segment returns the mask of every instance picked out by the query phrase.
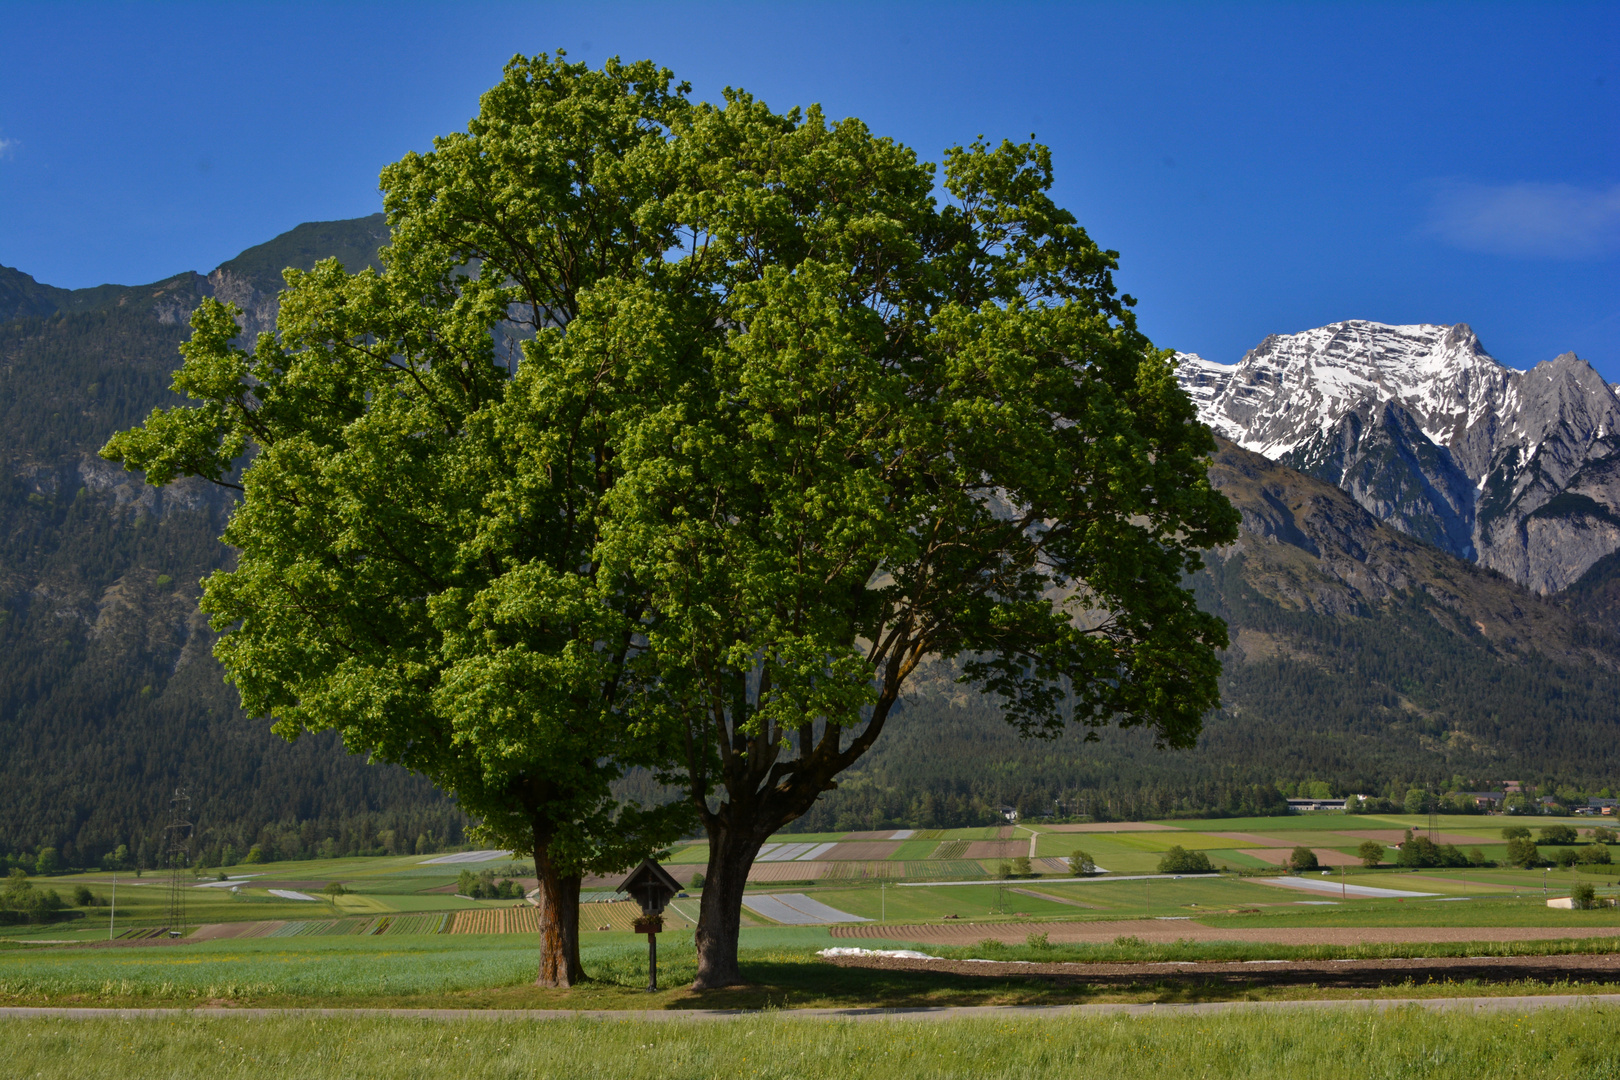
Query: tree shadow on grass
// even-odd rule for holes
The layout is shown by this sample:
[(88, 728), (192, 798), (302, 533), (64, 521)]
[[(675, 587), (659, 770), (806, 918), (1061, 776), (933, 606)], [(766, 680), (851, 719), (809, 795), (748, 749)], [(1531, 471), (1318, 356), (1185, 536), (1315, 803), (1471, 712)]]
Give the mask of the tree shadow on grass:
[(1185, 1002), (1241, 999), (1249, 989), (1248, 985), (1187, 980), (1155, 980), (1119, 985), (1100, 985), (1084, 979), (1017, 976), (985, 976), (846, 966), (817, 962), (754, 960), (740, 964), (748, 985), (704, 992), (688, 991), (662, 1008), (726, 1008), (811, 1007), (865, 1009), (897, 1009), (953, 1006), (1082, 1004), (1099, 1000)]

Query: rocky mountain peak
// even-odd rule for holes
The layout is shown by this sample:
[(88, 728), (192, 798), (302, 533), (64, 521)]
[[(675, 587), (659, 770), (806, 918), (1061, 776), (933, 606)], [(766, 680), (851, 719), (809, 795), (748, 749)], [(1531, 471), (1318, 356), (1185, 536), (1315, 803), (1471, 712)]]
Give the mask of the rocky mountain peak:
[(1248, 449), (1276, 458), (1335, 427), (1344, 414), (1372, 401), (1395, 400), (1415, 417), (1429, 439), (1444, 445), (1466, 441), (1469, 430), (1493, 413), (1514, 372), (1485, 352), (1474, 332), (1466, 324), (1393, 326), (1364, 320), (1350, 320), (1295, 334), (1269, 336), (1234, 365), (1221, 365), (1191, 354), (1178, 354), (1185, 384), (1200, 408), (1201, 418), (1219, 433)]
[(1444, 339), (1444, 343), (1447, 347), (1456, 348), (1464, 348), (1475, 353), (1483, 353), (1483, 349), (1476, 334), (1467, 323), (1459, 323), (1450, 327)]
[(1620, 544), (1620, 397), (1590, 364), (1570, 352), (1520, 372), (1490, 357), (1468, 324), (1391, 325), (1354, 319), (1290, 335), (1270, 335), (1233, 365), (1178, 353), (1179, 376), (1205, 423), (1239, 445), (1339, 486), (1375, 517), (1460, 557), (1478, 560), (1541, 592), (1559, 591)]

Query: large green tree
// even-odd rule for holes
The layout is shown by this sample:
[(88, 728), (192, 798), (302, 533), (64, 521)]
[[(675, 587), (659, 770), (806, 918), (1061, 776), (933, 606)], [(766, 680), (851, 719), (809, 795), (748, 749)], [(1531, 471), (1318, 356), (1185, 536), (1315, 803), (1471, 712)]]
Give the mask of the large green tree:
[(1224, 631), (1180, 585), (1202, 549), (1235, 539), (1236, 515), (1204, 475), (1213, 441), (1111, 281), (1115, 264), (1050, 197), (1050, 155), (1038, 145), (974, 145), (947, 153), (941, 198), (934, 168), (852, 119), (830, 124), (816, 109), (778, 114), (743, 93), (695, 108), (651, 66), (609, 64), (600, 74), (543, 57), (514, 62), (470, 129), (383, 173), (393, 242), (383, 275), (346, 276), (334, 265), (289, 280), (279, 341), (263, 339), (251, 358), (231, 349), (228, 313), (205, 310), (179, 383), (204, 405), (158, 416), (108, 448), (159, 482), (181, 471), (223, 479), (248, 446), (259, 447), (229, 539), (243, 549), (241, 568), (210, 583), (209, 610), (233, 629), (221, 650), (247, 701), (290, 726), (337, 726), (351, 743), (440, 776), (498, 831), (529, 820), (536, 850), (568, 849), (568, 873), (652, 846), (675, 809), (625, 810), (608, 799), (603, 782), (625, 764), (647, 763), (682, 788), (711, 841), (700, 925), (698, 986), (736, 983), (741, 890), (762, 841), (806, 811), (878, 738), (909, 679), (927, 662), (996, 697), (1024, 733), (1051, 734), (1066, 725), (1150, 725), (1164, 745), (1190, 745), (1212, 704)]
[(350, 749), (424, 772), (481, 820), (485, 839), (534, 855), (541, 887), (540, 983), (566, 986), (579, 979), (578, 892), (583, 872), (619, 870), (688, 828), (689, 808), (622, 806), (609, 787), (627, 766), (659, 764), (670, 756), (657, 727), (638, 716), (638, 629), (644, 598), (604, 573), (596, 556), (598, 504), (614, 482), (613, 451), (590, 424), (588, 372), (556, 394), (557, 370), (513, 360), (535, 328), (570, 322), (594, 282), (633, 276), (674, 242), (668, 230), (646, 229), (635, 214), (657, 191), (623, 165), (638, 144), (659, 139), (686, 104), (666, 72), (644, 63), (591, 70), (542, 58), (514, 61), (467, 130), (387, 169), (382, 181), (394, 244), (382, 254), (386, 272), (349, 275), (333, 261), (287, 277), (275, 335), (262, 335), (251, 352), (237, 346), (236, 312), (210, 300), (197, 311), (175, 387), (197, 404), (154, 412), (143, 427), (117, 435), (103, 451), (160, 485), (190, 474), (243, 489), (224, 538), (240, 552), (235, 569), (208, 578), (203, 606), (224, 634), (217, 653), (251, 714), (274, 716), (282, 735), (335, 728)]
[(649, 592), (645, 625), (661, 703), (686, 733), (682, 778), (711, 839), (698, 936), (700, 988), (737, 983), (737, 934), (746, 873), (764, 840), (803, 812), (873, 745), (911, 676), (927, 661), (952, 664), (961, 681), (999, 698), (1007, 718), (1027, 734), (1055, 733), (1065, 725), (1150, 725), (1165, 746), (1190, 746), (1213, 705), (1225, 625), (1197, 609), (1183, 582), (1204, 549), (1235, 540), (1238, 515), (1206, 479), (1212, 437), (1111, 282), (1116, 263), (1052, 200), (1049, 152), (1037, 145), (973, 145), (947, 153), (940, 204), (932, 166), (853, 119), (829, 124), (817, 110), (776, 114), (743, 93), (679, 116), (668, 142), (644, 148), (649, 167), (682, 183), (646, 211), (691, 239), (652, 279), (604, 282), (569, 328), (569, 348), (601, 358), (584, 369), (635, 374), (642, 387), (618, 418), (620, 479), (603, 503), (602, 561)]

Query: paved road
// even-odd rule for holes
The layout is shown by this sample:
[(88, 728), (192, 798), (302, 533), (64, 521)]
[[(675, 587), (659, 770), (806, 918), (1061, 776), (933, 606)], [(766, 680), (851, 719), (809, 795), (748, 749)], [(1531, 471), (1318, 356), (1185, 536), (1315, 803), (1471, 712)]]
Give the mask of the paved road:
[[(1345, 999), (1306, 1001), (1220, 1002), (1188, 1004), (1087, 1004), (1063, 1006), (971, 1006), (924, 1008), (809, 1008), (770, 1011), (770, 1016), (795, 1019), (903, 1020), (939, 1020), (984, 1017), (996, 1018), (1129, 1015), (1167, 1016), (1229, 1012), (1304, 1009), (1386, 1010), (1410, 1005), (1437, 1011), (1460, 1011), (1474, 1013), (1522, 1012), (1589, 1005), (1620, 1006), (1620, 995), (1574, 994), (1501, 997), (1411, 999)], [(252, 1019), (319, 1017), (344, 1019), (387, 1018), (434, 1020), (489, 1020), (512, 1021), (565, 1020), (713, 1021), (758, 1018), (767, 1014), (752, 1010), (511, 1010), (318, 1008), (149, 1008), (111, 1009), (40, 1007), (0, 1007), (0, 1020), (18, 1018), (95, 1019), (103, 1018), (136, 1019), (195, 1017), (226, 1017)]]

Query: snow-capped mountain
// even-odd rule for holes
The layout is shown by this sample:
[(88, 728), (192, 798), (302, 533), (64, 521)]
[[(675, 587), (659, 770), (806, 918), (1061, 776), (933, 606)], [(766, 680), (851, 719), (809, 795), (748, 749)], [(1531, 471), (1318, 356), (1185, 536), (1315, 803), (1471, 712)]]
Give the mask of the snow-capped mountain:
[(1566, 588), (1599, 559), (1620, 547), (1620, 398), (1592, 367), (1571, 353), (1520, 372), (1491, 358), (1467, 324), (1394, 326), (1350, 320), (1291, 335), (1271, 335), (1232, 366), (1178, 353), (1179, 375), (1205, 423), (1239, 445), (1338, 485), (1371, 513), (1410, 534), (1499, 571), (1544, 594)]

